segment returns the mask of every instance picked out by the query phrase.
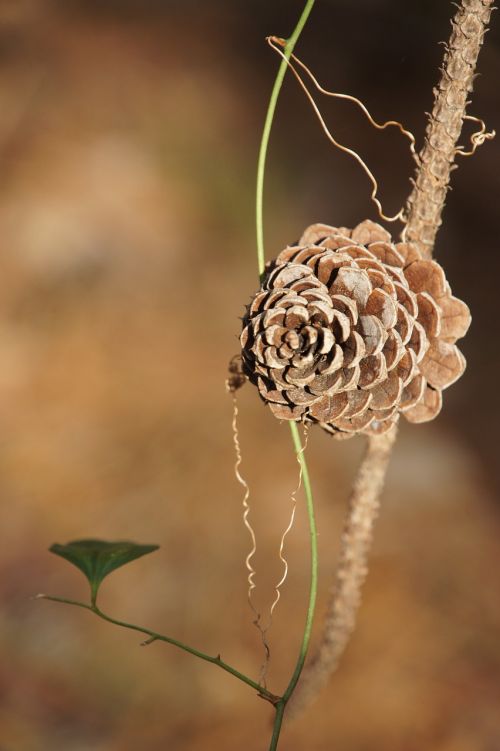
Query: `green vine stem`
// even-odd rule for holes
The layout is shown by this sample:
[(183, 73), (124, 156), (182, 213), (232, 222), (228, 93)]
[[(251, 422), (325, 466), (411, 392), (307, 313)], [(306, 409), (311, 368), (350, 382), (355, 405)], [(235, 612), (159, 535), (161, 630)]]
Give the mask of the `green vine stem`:
[(366, 452), (355, 477), (341, 540), (341, 550), (334, 582), (329, 598), (322, 632), (316, 650), (303, 673), (301, 681), (288, 707), (287, 720), (294, 719), (309, 706), (334, 672), (355, 627), (357, 612), (361, 603), (361, 591), (368, 572), (368, 558), (371, 546), (374, 525), (380, 506), (380, 499), (393, 446), (398, 431), (394, 428), (385, 435), (370, 437), (367, 443)]
[(258, 268), (260, 276), (264, 273), (265, 265), (263, 219), (263, 202), (264, 180), (267, 154), (271, 129), (279, 95), (291, 55), (314, 5), (315, 0), (307, 0), (303, 11), (295, 28), (286, 43), (284, 50), (284, 57), (279, 67), (270, 97), (262, 134), (258, 159), (256, 191), (256, 220), (257, 254)]
[[(275, 705), (276, 713), (269, 751), (275, 751), (278, 744), (286, 705), (293, 694), (303, 669), (309, 646), (316, 603), (318, 570), (317, 535), (314, 511), (314, 505), (309, 473), (297, 425), (295, 422), (290, 422), (290, 429), (295, 450), (301, 467), (305, 494), (310, 534), (311, 566), (309, 600), (301, 646), (293, 674), (283, 695)], [(271, 129), (278, 99), (290, 57), (314, 5), (315, 0), (307, 0), (298, 22), (290, 37), (286, 42), (284, 50), (284, 58), (279, 67), (270, 98), (262, 135), (258, 159), (256, 194), (256, 223), (258, 272), (262, 279), (265, 269), (264, 235), (263, 224), (263, 198), (265, 167)]]
[(287, 702), (295, 689), (303, 667), (307, 653), (311, 635), (317, 594), (318, 574), (318, 563), (317, 532), (315, 519), (313, 498), (310, 478), (297, 425), (294, 421), (290, 425), (294, 446), (301, 466), (303, 483), (306, 499), (306, 505), (309, 523), (310, 546), (311, 556), (311, 573), (309, 597), (309, 606), (307, 611), (302, 643), (294, 672), (282, 699)]
[(43, 594), (37, 595), (37, 598), (70, 605), (88, 610), (103, 620), (120, 627), (140, 633), (148, 637), (145, 644), (160, 641), (170, 644), (192, 655), (221, 668), (255, 690), (259, 696), (267, 700), (275, 707), (276, 711), (271, 742), (269, 751), (276, 751), (286, 705), (292, 695), (301, 674), (309, 646), (317, 593), (318, 558), (317, 545), (317, 535), (310, 478), (298, 429), (296, 423), (291, 423), (292, 436), (298, 460), (301, 468), (309, 521), (311, 553), (311, 576), (308, 608), (302, 640), (296, 665), (288, 686), (282, 696), (274, 695), (264, 687), (222, 660), (220, 654), (214, 657), (187, 645), (180, 641), (143, 627), (120, 620), (106, 614), (97, 606), (95, 599), (89, 604), (66, 598)]
[(318, 569), (317, 533), (314, 510), (311, 482), (297, 425), (294, 421), (290, 425), (292, 437), (298, 460), (301, 466), (309, 524), (311, 559), (311, 573), (309, 597), (309, 601), (302, 641), (294, 671), (289, 683), (283, 695), (275, 705), (276, 712), (271, 741), (269, 751), (275, 751), (278, 743), (286, 706), (296, 687), (303, 669), (309, 646), (317, 597)]
[(82, 608), (88, 610), (104, 620), (117, 626), (141, 633), (148, 637), (146, 644), (156, 641), (161, 641), (172, 645), (207, 662), (214, 664), (237, 678), (257, 691), (258, 695), (275, 705), (280, 701), (281, 697), (276, 696), (262, 686), (221, 659), (220, 654), (214, 657), (189, 646), (180, 641), (143, 627), (116, 619), (106, 614), (95, 604), (89, 604), (65, 598), (43, 594), (39, 594), (37, 598), (70, 605)]

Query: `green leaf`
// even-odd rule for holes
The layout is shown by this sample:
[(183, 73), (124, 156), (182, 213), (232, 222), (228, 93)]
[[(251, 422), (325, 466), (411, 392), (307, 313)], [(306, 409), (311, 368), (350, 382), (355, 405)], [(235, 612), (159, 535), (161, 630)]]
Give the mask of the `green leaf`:
[(150, 553), (158, 549), (159, 545), (141, 545), (128, 541), (105, 541), (94, 539), (84, 539), (70, 542), (64, 545), (55, 543), (48, 549), (53, 553), (67, 560), (81, 570), (88, 580), (91, 588), (91, 603), (95, 605), (98, 591), (103, 579), (109, 574), (120, 567), (142, 556)]

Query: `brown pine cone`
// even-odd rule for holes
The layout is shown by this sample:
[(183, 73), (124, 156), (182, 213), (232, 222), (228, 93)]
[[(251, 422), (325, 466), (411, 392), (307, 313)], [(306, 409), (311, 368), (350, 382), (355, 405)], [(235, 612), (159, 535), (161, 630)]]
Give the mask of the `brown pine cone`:
[(382, 434), (398, 421), (401, 412), (411, 423), (432, 420), (441, 410), (442, 390), (458, 379), (465, 369), (465, 359), (453, 342), (465, 334), (471, 322), (467, 305), (452, 296), (441, 265), (431, 260), (423, 260), (412, 245), (392, 242), (390, 234), (378, 224), (367, 219), (352, 230), (317, 224), (308, 227), (297, 246), (286, 247), (267, 267), (261, 289), (254, 297), (244, 317), (241, 339), (244, 374), (258, 387), (261, 397), (279, 419), (319, 423), (326, 430), (341, 439), (359, 433)]

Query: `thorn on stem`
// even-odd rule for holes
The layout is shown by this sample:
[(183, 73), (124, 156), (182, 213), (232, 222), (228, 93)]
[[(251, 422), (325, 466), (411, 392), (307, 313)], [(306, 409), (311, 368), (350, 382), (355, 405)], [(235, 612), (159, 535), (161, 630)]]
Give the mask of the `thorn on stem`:
[(152, 643), (158, 639), (158, 637), (153, 635), (147, 639), (141, 642), (140, 645), (141, 646), (146, 646)]

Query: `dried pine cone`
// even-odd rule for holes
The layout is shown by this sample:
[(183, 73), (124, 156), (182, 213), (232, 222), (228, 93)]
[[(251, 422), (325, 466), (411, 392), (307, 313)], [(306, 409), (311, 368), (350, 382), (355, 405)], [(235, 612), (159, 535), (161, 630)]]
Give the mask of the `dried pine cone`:
[(365, 220), (353, 230), (318, 224), (308, 227), (298, 245), (285, 248), (267, 267), (261, 289), (254, 297), (243, 320), (241, 340), (244, 374), (258, 387), (261, 397), (279, 419), (315, 422), (338, 438), (349, 437), (355, 433), (382, 434), (398, 421), (401, 412), (411, 423), (432, 420), (441, 410), (442, 390), (458, 379), (465, 369), (465, 359), (454, 343), (467, 332), (470, 322), (468, 306), (452, 296), (441, 265), (431, 260), (423, 260), (411, 244), (392, 243), (390, 234), (378, 224)]

